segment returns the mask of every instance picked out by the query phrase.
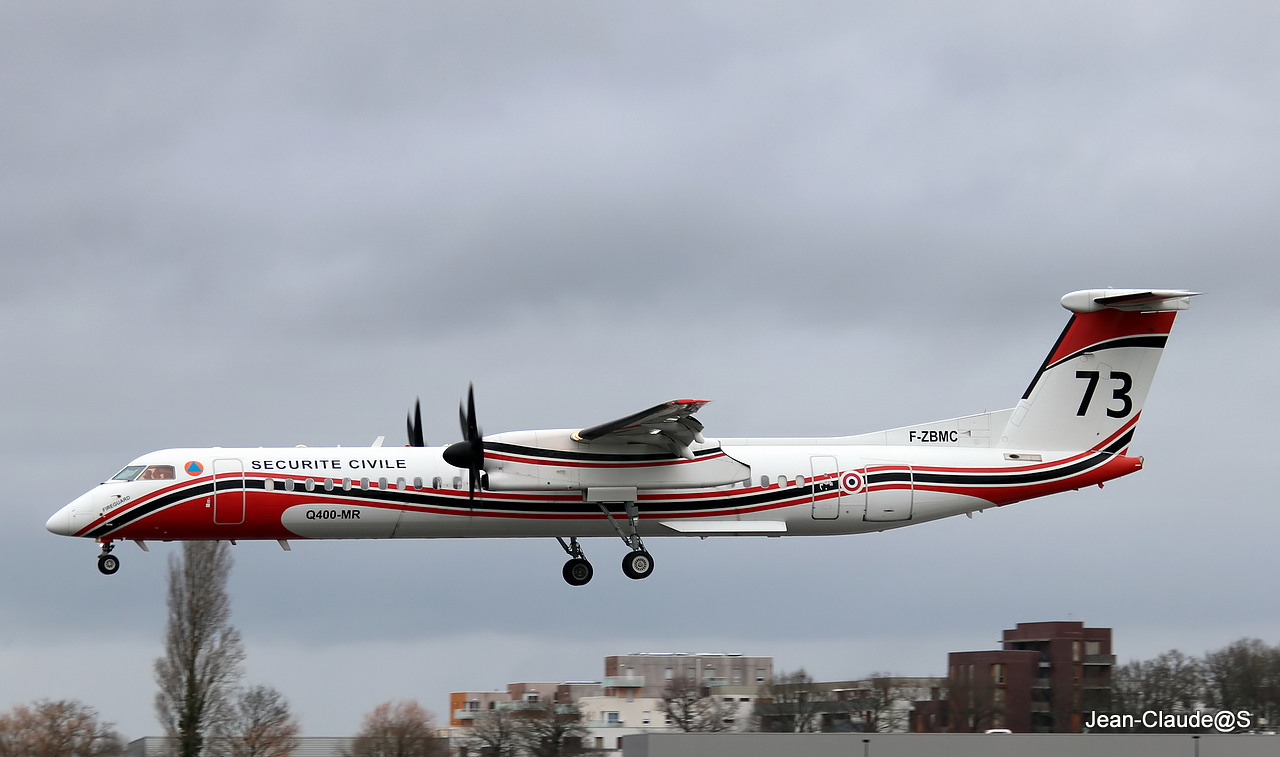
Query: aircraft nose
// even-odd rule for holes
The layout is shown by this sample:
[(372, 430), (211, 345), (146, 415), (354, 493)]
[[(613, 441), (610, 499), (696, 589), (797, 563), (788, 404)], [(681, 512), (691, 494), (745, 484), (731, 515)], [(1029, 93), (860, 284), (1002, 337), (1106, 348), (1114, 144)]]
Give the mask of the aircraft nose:
[(70, 507), (64, 507), (49, 518), (46, 524), (46, 529), (54, 534), (72, 536), (72, 520)]

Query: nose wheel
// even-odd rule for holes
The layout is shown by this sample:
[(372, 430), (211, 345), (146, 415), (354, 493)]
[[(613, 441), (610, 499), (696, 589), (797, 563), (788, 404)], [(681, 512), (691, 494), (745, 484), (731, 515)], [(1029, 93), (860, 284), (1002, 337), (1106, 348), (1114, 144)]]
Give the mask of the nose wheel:
[(105, 575), (113, 575), (119, 570), (120, 564), (119, 558), (111, 554), (114, 548), (114, 544), (108, 541), (102, 543), (102, 551), (97, 559), (97, 566), (99, 571)]

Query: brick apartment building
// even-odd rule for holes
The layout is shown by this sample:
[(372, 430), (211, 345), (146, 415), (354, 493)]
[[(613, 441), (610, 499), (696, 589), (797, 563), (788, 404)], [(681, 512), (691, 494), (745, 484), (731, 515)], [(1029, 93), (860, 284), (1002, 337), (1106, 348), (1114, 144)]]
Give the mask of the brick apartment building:
[(998, 727), (1021, 733), (1081, 732), (1085, 712), (1109, 710), (1111, 698), (1111, 674), (1116, 660), (1112, 652), (1110, 628), (1088, 628), (1078, 621), (1022, 623), (1003, 632), (1002, 649), (949, 653), (948, 660), (949, 698), (944, 702), (918, 702), (910, 730), (921, 732), (979, 732)]

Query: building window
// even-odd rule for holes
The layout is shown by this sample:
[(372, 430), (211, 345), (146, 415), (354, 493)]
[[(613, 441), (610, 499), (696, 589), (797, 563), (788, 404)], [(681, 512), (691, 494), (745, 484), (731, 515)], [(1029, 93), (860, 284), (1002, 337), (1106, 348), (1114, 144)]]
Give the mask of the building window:
[(996, 684), (1005, 684), (1005, 666), (1001, 663), (996, 663), (991, 665), (991, 680)]
[(604, 713), (605, 717), (605, 723), (609, 726), (619, 726), (623, 724), (620, 716), (620, 712), (616, 711), (607, 711)]

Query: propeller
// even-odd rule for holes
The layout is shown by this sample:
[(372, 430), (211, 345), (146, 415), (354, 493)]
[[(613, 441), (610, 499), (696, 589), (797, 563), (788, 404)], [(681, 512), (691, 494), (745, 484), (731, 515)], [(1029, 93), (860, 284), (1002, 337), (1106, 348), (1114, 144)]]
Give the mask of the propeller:
[(465, 407), (460, 403), (459, 416), (463, 440), (450, 445), (443, 450), (443, 458), (448, 464), (469, 470), (470, 499), (474, 500), (476, 491), (484, 466), (484, 456), (483, 439), (476, 420), (474, 393), (474, 386), (470, 384)]
[(407, 417), (407, 426), (408, 446), (413, 447), (425, 447), (426, 443), (424, 437), (420, 404), (420, 399), (416, 399), (413, 413)]

